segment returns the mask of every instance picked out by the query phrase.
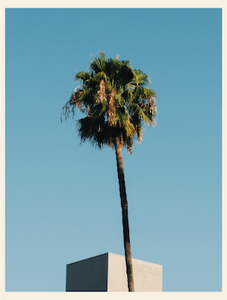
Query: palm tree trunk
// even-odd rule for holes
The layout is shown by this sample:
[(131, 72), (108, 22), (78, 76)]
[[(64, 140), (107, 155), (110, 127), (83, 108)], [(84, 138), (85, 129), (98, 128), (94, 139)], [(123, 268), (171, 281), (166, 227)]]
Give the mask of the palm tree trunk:
[(131, 249), (129, 233), (128, 209), (128, 204), (127, 200), (125, 184), (124, 175), (123, 159), (122, 152), (122, 146), (119, 140), (120, 139), (116, 139), (115, 151), (116, 153), (117, 166), (119, 185), (120, 197), (121, 201), (122, 215), (123, 231), (123, 235), (125, 254), (126, 269), (128, 284), (128, 288), (129, 292), (134, 292), (134, 286), (133, 271), (132, 262)]

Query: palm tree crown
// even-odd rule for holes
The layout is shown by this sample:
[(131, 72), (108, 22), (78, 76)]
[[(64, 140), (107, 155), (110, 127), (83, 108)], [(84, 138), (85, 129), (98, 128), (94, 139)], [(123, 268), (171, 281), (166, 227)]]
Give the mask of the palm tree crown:
[(115, 59), (106, 59), (104, 53), (100, 53), (98, 57), (94, 58), (90, 65), (88, 72), (78, 72), (75, 77), (75, 80), (79, 80), (83, 83), (74, 90), (69, 101), (65, 105), (62, 110), (62, 114), (67, 119), (70, 113), (75, 114), (75, 108), (79, 108), (87, 116), (77, 121), (78, 128), (78, 132), (82, 142), (89, 140), (95, 145), (100, 148), (105, 145), (113, 146), (118, 138), (120, 142), (131, 154), (134, 140), (142, 141), (142, 128), (145, 123), (155, 125), (156, 108), (155, 101), (156, 94), (153, 90), (149, 89), (149, 78), (142, 70), (133, 69), (130, 65), (129, 61), (120, 61), (118, 57)]
[(156, 108), (155, 101), (156, 93), (148, 87), (149, 79), (145, 73), (131, 67), (129, 61), (120, 61), (117, 56), (116, 59), (106, 59), (104, 53), (100, 53), (100, 55), (92, 61), (88, 72), (80, 72), (76, 74), (75, 79), (82, 81), (82, 84), (74, 90), (69, 101), (64, 105), (62, 113), (67, 118), (72, 111), (74, 117), (76, 107), (87, 115), (77, 121), (78, 128), (78, 132), (82, 142), (89, 140), (95, 145), (100, 148), (105, 145), (115, 147), (120, 197), (121, 201), (124, 244), (125, 253), (126, 269), (128, 281), (128, 291), (134, 291), (134, 283), (130, 239), (129, 235), (128, 206), (124, 175), (122, 148), (126, 147), (131, 154), (134, 139), (141, 141), (142, 135), (142, 128), (145, 123), (155, 125)]

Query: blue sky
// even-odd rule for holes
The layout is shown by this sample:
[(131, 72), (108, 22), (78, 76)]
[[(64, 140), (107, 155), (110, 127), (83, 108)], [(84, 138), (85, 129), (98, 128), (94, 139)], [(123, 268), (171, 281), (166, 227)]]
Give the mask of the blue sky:
[(152, 87), (158, 95), (157, 100), (158, 118), (156, 127), (145, 127), (143, 143), (134, 145), (133, 155), (123, 152), (127, 194), (129, 205), (129, 215), (132, 255), (135, 258), (163, 265), (163, 291), (222, 291), (222, 285), (222, 138), (222, 9), (6, 9), (6, 199), (5, 203), (6, 263), (6, 291), (65, 291), (66, 264), (107, 252), (124, 255), (120, 203), (115, 154), (112, 149), (106, 148), (100, 151), (87, 143), (80, 145), (73, 119), (60, 123), (61, 108), (69, 99), (71, 93), (78, 84), (73, 80), (76, 72), (87, 69), (92, 55), (96, 56), (99, 51), (104, 51), (107, 58), (119, 55), (121, 60), (130, 59), (133, 68), (139, 68), (151, 77)]

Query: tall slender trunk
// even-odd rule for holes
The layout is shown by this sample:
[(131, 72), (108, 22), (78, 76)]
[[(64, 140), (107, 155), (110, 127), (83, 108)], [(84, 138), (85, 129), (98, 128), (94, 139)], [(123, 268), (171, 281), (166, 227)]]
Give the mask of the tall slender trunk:
[(123, 232), (123, 237), (125, 253), (126, 271), (127, 275), (128, 287), (129, 292), (134, 292), (134, 288), (133, 269), (132, 262), (131, 249), (129, 233), (128, 209), (128, 204), (127, 200), (125, 184), (124, 175), (123, 159), (122, 152), (122, 146), (119, 140), (120, 139), (116, 139), (116, 143), (115, 148), (117, 164), (117, 168), (119, 184), (120, 197), (121, 201), (122, 214)]

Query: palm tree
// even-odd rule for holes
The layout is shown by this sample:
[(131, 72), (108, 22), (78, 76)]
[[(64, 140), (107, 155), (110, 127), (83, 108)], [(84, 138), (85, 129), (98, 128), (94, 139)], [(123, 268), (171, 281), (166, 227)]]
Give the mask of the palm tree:
[(156, 93), (149, 88), (149, 78), (142, 70), (132, 69), (129, 61), (120, 61), (118, 56), (116, 59), (106, 59), (105, 55), (102, 51), (98, 57), (93, 57), (93, 61), (90, 64), (88, 72), (80, 72), (76, 74), (75, 79), (81, 81), (82, 84), (74, 90), (69, 101), (62, 108), (61, 122), (64, 115), (66, 120), (72, 112), (73, 117), (75, 116), (75, 107), (87, 115), (77, 121), (78, 133), (82, 142), (89, 140), (95, 146), (101, 148), (106, 145), (115, 148), (122, 213), (123, 235), (128, 286), (128, 291), (134, 291), (134, 285), (130, 238), (129, 234), (128, 205), (125, 183), (122, 150), (124, 146), (131, 155), (134, 141), (136, 140), (141, 141), (143, 125), (146, 123), (151, 125), (155, 125), (156, 106), (155, 101)]

